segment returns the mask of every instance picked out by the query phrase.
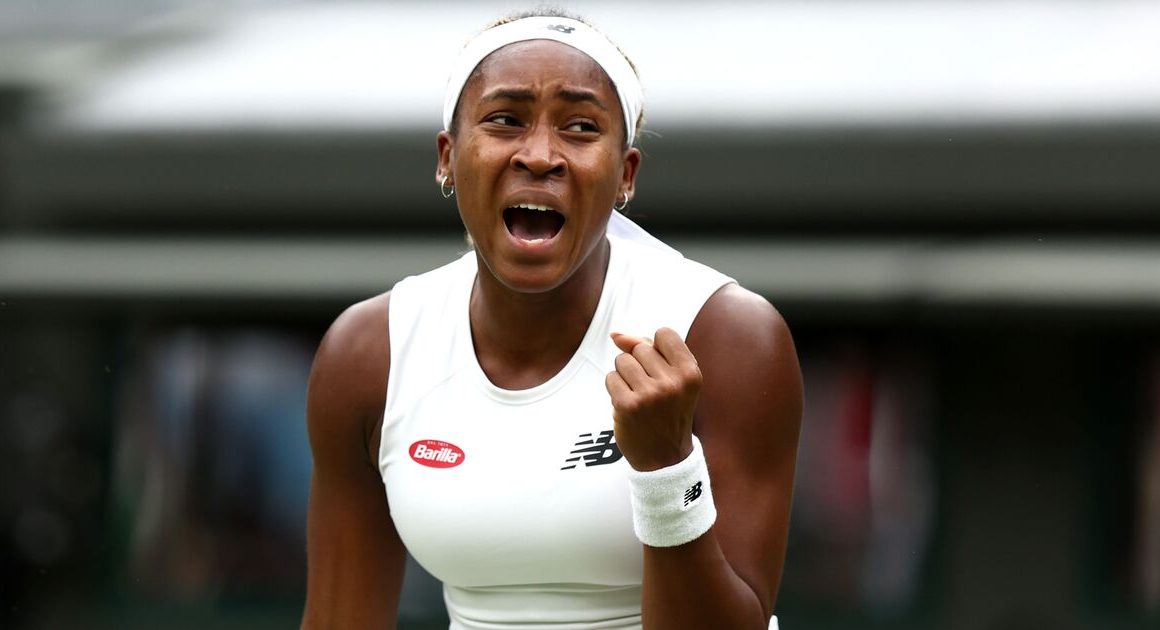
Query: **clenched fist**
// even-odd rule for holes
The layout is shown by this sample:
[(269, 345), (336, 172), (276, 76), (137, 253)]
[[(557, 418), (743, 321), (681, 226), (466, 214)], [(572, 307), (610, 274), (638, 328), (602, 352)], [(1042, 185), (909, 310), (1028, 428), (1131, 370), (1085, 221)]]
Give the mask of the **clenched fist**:
[(638, 471), (651, 471), (680, 462), (692, 452), (692, 430), (694, 414), (702, 381), (702, 376), (695, 357), (678, 334), (670, 328), (657, 329), (654, 340), (617, 333), (612, 333), (612, 341), (622, 352), (615, 360), (615, 369), (606, 376), (606, 386), (612, 401), (616, 442), (630, 465)]

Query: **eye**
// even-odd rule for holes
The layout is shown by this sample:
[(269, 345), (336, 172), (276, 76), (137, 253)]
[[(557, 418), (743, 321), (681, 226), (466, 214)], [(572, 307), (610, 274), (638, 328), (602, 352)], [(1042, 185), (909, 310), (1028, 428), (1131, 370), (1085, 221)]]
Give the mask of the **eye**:
[(504, 126), (517, 126), (521, 123), (515, 117), (509, 114), (501, 114), (503, 113), (490, 116), (484, 120), (485, 122), (498, 124)]
[(578, 120), (572, 122), (565, 126), (565, 130), (570, 132), (591, 133), (598, 133), (600, 130), (595, 124), (587, 120)]

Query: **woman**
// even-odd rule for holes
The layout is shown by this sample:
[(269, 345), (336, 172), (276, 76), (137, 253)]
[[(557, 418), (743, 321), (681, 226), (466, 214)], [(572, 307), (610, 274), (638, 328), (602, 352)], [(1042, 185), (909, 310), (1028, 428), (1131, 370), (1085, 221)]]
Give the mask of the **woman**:
[(309, 389), (308, 422), (315, 461), (308, 528), (308, 589), (304, 628), (394, 628), (406, 550), (443, 582), (452, 628), (767, 628), (783, 563), (801, 407), (800, 375), (789, 329), (769, 303), (723, 276), (668, 249), (616, 212), (632, 198), (642, 155), (633, 145), (640, 117), (640, 87), (633, 68), (617, 48), (583, 22), (555, 14), (510, 19), (484, 31), (465, 47), (449, 83), (435, 177), (446, 197), (453, 194), (475, 250), (454, 263), (397, 284), (392, 291), (353, 306), (336, 320), (318, 350)]

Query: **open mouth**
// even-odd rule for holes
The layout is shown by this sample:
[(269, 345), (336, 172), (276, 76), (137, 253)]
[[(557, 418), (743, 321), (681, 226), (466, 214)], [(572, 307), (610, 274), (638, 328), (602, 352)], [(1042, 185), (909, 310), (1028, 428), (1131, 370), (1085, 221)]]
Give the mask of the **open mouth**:
[(503, 219), (508, 230), (514, 237), (529, 243), (537, 243), (549, 240), (559, 233), (565, 221), (564, 215), (547, 206), (521, 203), (515, 206), (506, 208), (503, 213)]

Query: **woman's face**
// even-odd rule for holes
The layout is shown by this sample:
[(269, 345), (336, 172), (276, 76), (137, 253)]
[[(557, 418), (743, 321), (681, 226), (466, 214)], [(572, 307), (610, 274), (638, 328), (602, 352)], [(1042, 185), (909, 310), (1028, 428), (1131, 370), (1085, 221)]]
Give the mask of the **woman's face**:
[(590, 259), (595, 246), (602, 241), (613, 204), (625, 193), (631, 197), (640, 160), (639, 150), (624, 148), (625, 130), (618, 97), (608, 77), (596, 62), (574, 48), (549, 40), (534, 40), (507, 45), (485, 58), (461, 94), (454, 136), (444, 131), (438, 136), (439, 160), (436, 179), (447, 176), (454, 185), (461, 217), (482, 260), (501, 283), (514, 290), (532, 293), (548, 291), (560, 286)]

